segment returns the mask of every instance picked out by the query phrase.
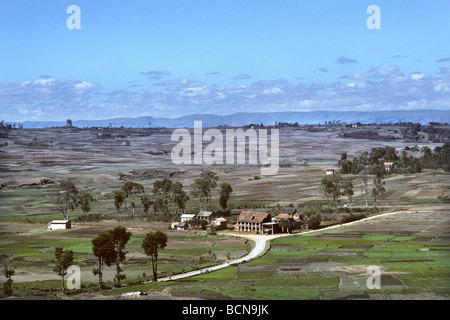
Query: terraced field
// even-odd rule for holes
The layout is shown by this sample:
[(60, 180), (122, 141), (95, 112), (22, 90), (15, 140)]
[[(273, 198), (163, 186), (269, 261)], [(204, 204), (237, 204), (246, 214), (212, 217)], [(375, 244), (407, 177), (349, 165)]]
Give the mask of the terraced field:
[[(246, 263), (179, 281), (167, 283), (156, 283), (140, 287), (141, 290), (169, 288), (173, 296), (194, 296), (207, 299), (264, 299), (269, 300), (280, 299), (284, 300), (313, 299), (450, 299), (450, 226), (449, 211), (425, 212), (401, 213), (337, 228), (332, 230), (280, 238), (272, 241), (270, 250), (262, 257)], [(367, 283), (370, 276), (368, 266), (376, 266), (380, 268), (380, 289), (369, 289)]]
[[(129, 250), (129, 263), (124, 267), (128, 280), (136, 290), (160, 290), (170, 288), (172, 293), (165, 298), (203, 298), (310, 299), (408, 297), (430, 297), (439, 298), (448, 296), (449, 239), (448, 204), (438, 203), (437, 196), (448, 191), (449, 174), (439, 170), (425, 170), (421, 173), (408, 175), (386, 175), (386, 191), (376, 203), (383, 210), (432, 207), (429, 214), (419, 213), (377, 223), (373, 222), (330, 232), (289, 237), (273, 241), (271, 248), (264, 256), (254, 261), (175, 282), (143, 284), (150, 279), (150, 264), (139, 248), (143, 235), (150, 230), (168, 230), (168, 224), (145, 220), (141, 201), (136, 202), (136, 211), (143, 219), (125, 225), (134, 231)], [(7, 140), (8, 146), (0, 150), (0, 254), (2, 261), (11, 254), (16, 273), (13, 280), (19, 287), (18, 294), (27, 295), (59, 287), (59, 280), (52, 271), (52, 250), (57, 244), (74, 251), (88, 285), (94, 285), (96, 280), (91, 271), (95, 262), (90, 250), (90, 240), (99, 233), (118, 225), (120, 219), (89, 224), (80, 223), (70, 230), (48, 232), (45, 227), (50, 220), (63, 218), (55, 202), (58, 183), (63, 179), (72, 179), (77, 187), (94, 195), (91, 215), (117, 215), (111, 193), (122, 187), (122, 175), (142, 184), (148, 194), (155, 180), (165, 177), (181, 182), (188, 192), (203, 166), (193, 165), (177, 166), (170, 161), (170, 152), (174, 144), (170, 138), (172, 131), (168, 129), (133, 129), (114, 132), (126, 138), (100, 138), (98, 129), (56, 129), (13, 130)], [(379, 141), (344, 139), (336, 132), (309, 132), (304, 129), (280, 129), (280, 168), (277, 175), (253, 178), (261, 173), (258, 166), (219, 165), (212, 167), (222, 182), (229, 182), (234, 190), (229, 203), (233, 210), (231, 220), (243, 209), (265, 210), (291, 204), (298, 206), (312, 200), (325, 200), (318, 187), (327, 167), (337, 169), (337, 161), (344, 151), (351, 157), (387, 143)], [(180, 232), (171, 234), (159, 267), (162, 276), (187, 271), (245, 255), (250, 245), (244, 241), (234, 242), (224, 236), (209, 237)], [(382, 268), (382, 290), (369, 291), (365, 284), (370, 264)], [(348, 175), (354, 182), (353, 202), (357, 206), (366, 206), (359, 176)], [(187, 202), (187, 211), (197, 212), (199, 204), (197, 198)], [(400, 140), (388, 143), (400, 150), (410, 144)], [(131, 288), (104, 291), (102, 295), (116, 295)], [(218, 208), (218, 190), (214, 190), (212, 200)], [(70, 214), (73, 220), (82, 213), (79, 208)], [(439, 144), (423, 143), (418, 147), (428, 146), (432, 149)], [(113, 277), (110, 269), (105, 276), (106, 282)]]

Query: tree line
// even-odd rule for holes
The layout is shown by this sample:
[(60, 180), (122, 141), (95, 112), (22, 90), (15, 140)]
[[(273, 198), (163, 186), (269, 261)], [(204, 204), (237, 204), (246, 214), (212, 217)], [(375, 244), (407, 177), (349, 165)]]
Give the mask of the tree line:
[[(125, 280), (126, 276), (123, 271), (122, 266), (126, 259), (126, 246), (132, 235), (125, 227), (119, 226), (104, 233), (98, 235), (91, 240), (93, 254), (97, 259), (97, 265), (92, 271), (94, 275), (98, 276), (98, 285), (99, 289), (105, 289), (103, 278), (105, 265), (109, 267), (115, 266), (114, 287), (121, 287), (121, 281)], [(166, 234), (160, 231), (148, 232), (144, 237), (141, 246), (145, 254), (151, 258), (153, 276), (153, 280), (157, 282), (158, 274), (157, 268), (159, 252), (167, 246), (168, 238)], [(55, 263), (53, 270), (57, 275), (61, 277), (61, 288), (63, 295), (65, 292), (65, 277), (67, 276), (69, 268), (74, 264), (74, 252), (71, 250), (66, 250), (62, 247), (56, 247), (54, 251)], [(12, 277), (15, 273), (14, 269), (10, 267), (6, 262), (2, 273), (7, 279), (3, 285), (3, 293), (7, 296), (13, 295)]]
[[(186, 208), (186, 203), (192, 198), (198, 199), (200, 206), (200, 210), (208, 210), (211, 206), (211, 199), (214, 191), (219, 187), (218, 196), (218, 201), (223, 214), (229, 214), (228, 203), (233, 189), (229, 183), (224, 182), (219, 185), (219, 177), (215, 172), (206, 169), (201, 172), (200, 177), (194, 180), (189, 192), (185, 191), (182, 183), (173, 181), (167, 178), (156, 180), (152, 184), (150, 193), (147, 193), (143, 185), (139, 183), (131, 181), (125, 181), (119, 190), (113, 192), (114, 205), (116, 210), (119, 215), (124, 212), (129, 216), (135, 216), (136, 212), (136, 204), (139, 200), (143, 209), (143, 214), (148, 215), (151, 210), (155, 213), (159, 213), (163, 215), (164, 220), (168, 221), (171, 213), (169, 209), (175, 207), (177, 214), (183, 214)], [(70, 213), (80, 206), (85, 214), (91, 210), (91, 204), (94, 200), (91, 194), (86, 191), (77, 188), (73, 182), (69, 180), (62, 180), (56, 194), (56, 203), (65, 220), (70, 220)]]
[[(338, 161), (338, 165), (342, 174), (358, 174), (363, 170), (367, 170), (372, 174), (376, 174), (384, 170), (384, 162), (393, 162), (394, 166), (389, 171), (385, 172), (386, 174), (399, 173), (405, 174), (420, 173), (422, 169), (441, 169), (450, 173), (450, 143), (446, 142), (441, 146), (436, 146), (432, 151), (430, 147), (424, 146), (420, 149), (417, 145), (413, 147), (406, 146), (402, 151), (400, 157), (397, 153), (395, 147), (389, 146), (372, 148), (370, 152), (365, 151), (349, 160), (347, 153), (343, 153), (340, 160)], [(420, 151), (420, 156), (415, 155)]]

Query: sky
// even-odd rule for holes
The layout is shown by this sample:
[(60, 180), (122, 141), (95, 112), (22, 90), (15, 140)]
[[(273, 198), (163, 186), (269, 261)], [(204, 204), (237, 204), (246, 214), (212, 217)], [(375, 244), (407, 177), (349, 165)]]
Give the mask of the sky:
[[(94, 0), (0, 0), (0, 119), (11, 122), (59, 120), (84, 120), (147, 116), (175, 118), (184, 115), (204, 113), (223, 115), (242, 112), (318, 111), (322, 110), (361, 111), (429, 109), (450, 110), (450, 1), (386, 0), (163, 0), (108, 1)], [(371, 4), (379, 7), (379, 29), (369, 29), (367, 21), (372, 22), (374, 11), (366, 12)], [(73, 11), (66, 12), (72, 4), (80, 8), (79, 20), (73, 20)], [(80, 21), (80, 29), (69, 29), (70, 23)]]

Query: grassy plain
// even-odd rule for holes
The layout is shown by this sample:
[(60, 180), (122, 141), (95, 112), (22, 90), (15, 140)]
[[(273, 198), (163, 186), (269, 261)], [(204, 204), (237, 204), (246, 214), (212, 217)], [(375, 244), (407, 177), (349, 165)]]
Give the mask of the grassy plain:
[[(74, 251), (87, 287), (95, 285), (96, 279), (91, 272), (96, 263), (89, 244), (93, 237), (118, 225), (123, 225), (133, 232), (125, 271), (127, 288), (114, 289), (101, 293), (109, 296), (130, 291), (171, 289), (171, 294), (164, 297), (286, 299), (308, 299), (358, 297), (382, 298), (389, 295), (413, 294), (448, 297), (448, 237), (448, 204), (438, 204), (437, 198), (443, 191), (448, 193), (449, 174), (439, 170), (428, 170), (415, 174), (386, 176), (386, 191), (377, 202), (378, 208), (386, 210), (418, 209), (441, 213), (445, 219), (433, 220), (429, 227), (440, 224), (441, 228), (432, 232), (415, 229), (416, 225), (422, 226), (429, 217), (423, 215), (421, 221), (409, 216), (376, 229), (369, 223), (353, 233), (294, 236), (273, 241), (270, 251), (259, 259), (237, 266), (176, 282), (144, 284), (152, 275), (149, 261), (140, 248), (143, 235), (151, 230), (163, 230), (169, 234), (169, 246), (163, 250), (159, 267), (160, 276), (187, 271), (244, 255), (252, 244), (222, 236), (209, 236), (196, 232), (168, 232), (168, 223), (143, 216), (143, 208), (138, 200), (136, 208), (138, 217), (132, 220), (123, 212), (117, 215), (111, 194), (122, 186), (124, 177), (143, 184), (148, 194), (154, 181), (165, 177), (181, 182), (187, 191), (204, 166), (188, 165), (175, 166), (169, 155), (175, 143), (170, 141), (171, 129), (113, 129), (109, 131), (94, 129), (50, 129), (11, 130), (7, 147), (0, 148), (0, 254), (3, 263), (9, 256), (16, 271), (14, 278), (17, 295), (57, 294), (59, 287), (58, 277), (52, 271), (54, 246), (61, 246)], [(374, 147), (390, 145), (400, 150), (413, 144), (400, 140), (389, 142), (341, 138), (339, 130), (331, 129), (320, 132), (310, 132), (302, 128), (283, 128), (280, 132), (280, 170), (275, 176), (261, 176), (259, 166), (218, 165), (210, 167), (220, 176), (220, 182), (229, 182), (234, 190), (230, 200), (232, 211), (230, 223), (242, 209), (267, 210), (286, 205), (300, 206), (323, 198), (319, 191), (320, 180), (328, 168), (338, 169), (337, 161), (344, 151), (351, 158)], [(54, 219), (62, 219), (62, 214), (54, 203), (59, 182), (63, 179), (71, 179), (77, 187), (91, 193), (94, 198), (90, 214), (112, 218), (96, 222), (75, 223), (71, 230), (47, 231), (47, 223)], [(386, 279), (398, 285), (388, 287), (383, 293), (367, 291), (364, 286), (366, 267), (372, 263), (390, 272)], [(349, 175), (355, 186), (354, 205), (364, 207), (365, 203), (361, 180), (356, 176)], [(197, 212), (199, 203), (197, 199), (190, 199), (186, 212)], [(213, 209), (218, 208), (218, 191), (213, 196)], [(433, 148), (439, 144), (424, 142), (417, 145)], [(74, 220), (83, 213), (78, 209), (70, 214)], [(105, 275), (105, 281), (112, 281), (113, 269)], [(176, 212), (170, 219), (177, 219)]]

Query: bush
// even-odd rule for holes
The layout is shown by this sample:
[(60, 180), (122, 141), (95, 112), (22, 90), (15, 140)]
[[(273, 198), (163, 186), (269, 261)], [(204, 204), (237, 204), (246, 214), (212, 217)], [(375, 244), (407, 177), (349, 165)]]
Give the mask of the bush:
[(346, 215), (345, 215), (341, 218), (340, 223), (345, 223), (355, 221), (362, 219), (366, 217), (366, 214), (362, 213), (356, 214), (358, 213), (350, 213)]
[(224, 210), (218, 210), (212, 213), (216, 216), (222, 216), (227, 217), (231, 215), (231, 210), (232, 209), (228, 208)]
[(322, 217), (320, 215), (316, 214), (311, 214), (313, 215), (308, 216), (306, 222), (308, 226), (308, 228), (313, 229), (319, 229), (322, 221)]
[(99, 214), (82, 214), (80, 215), (73, 220), (76, 222), (98, 222), (103, 220), (104, 219), (103, 215)]

